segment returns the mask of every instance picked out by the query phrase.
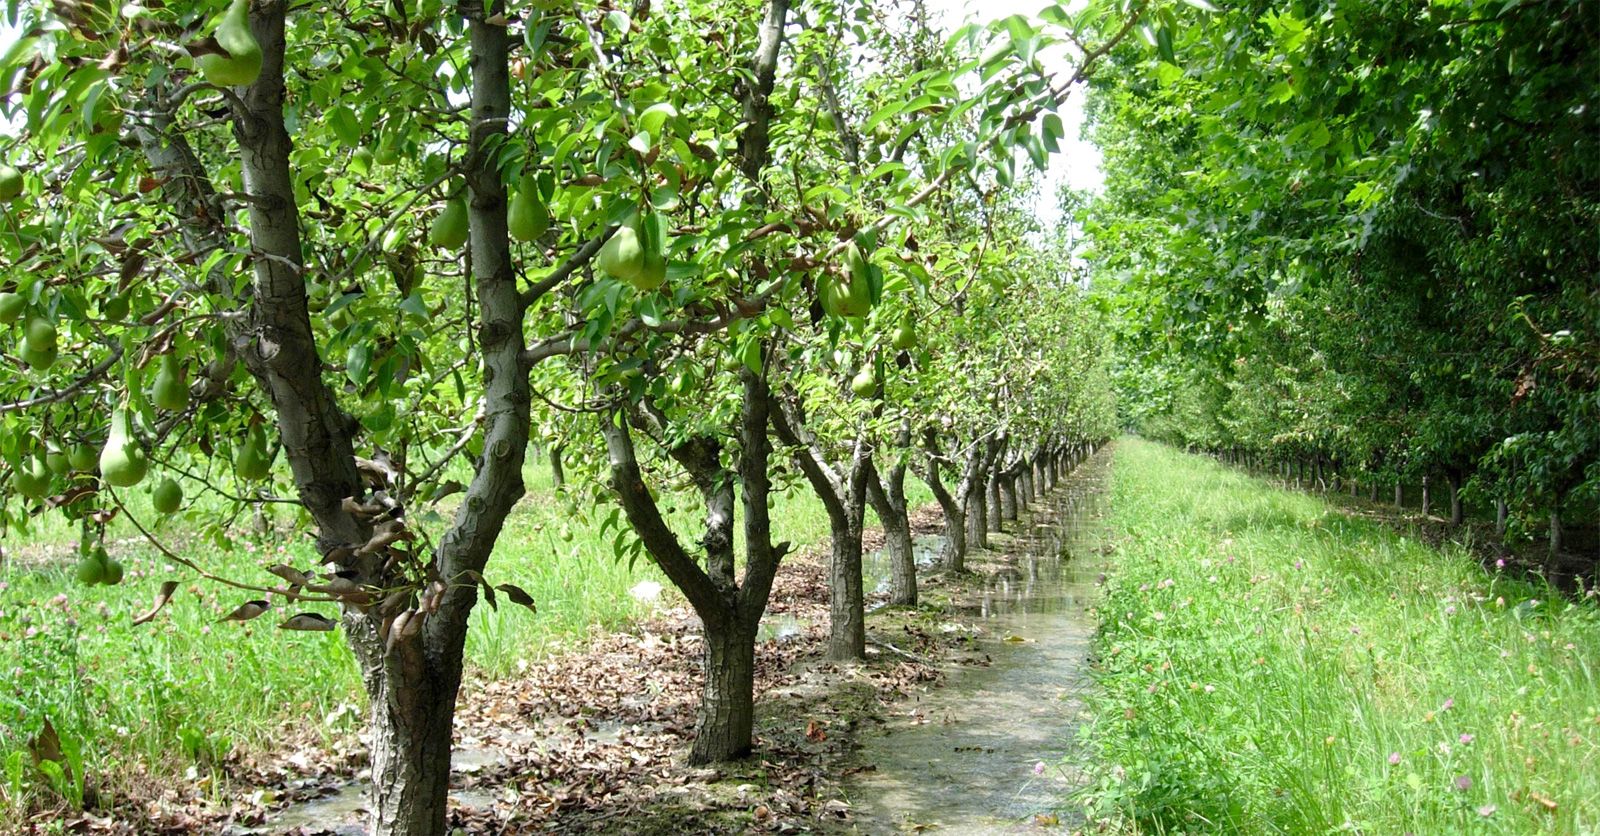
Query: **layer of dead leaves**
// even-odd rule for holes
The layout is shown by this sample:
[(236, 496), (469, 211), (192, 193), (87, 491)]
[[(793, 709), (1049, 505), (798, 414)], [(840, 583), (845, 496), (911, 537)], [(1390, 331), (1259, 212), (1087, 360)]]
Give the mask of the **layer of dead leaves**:
[[(458, 762), (452, 778), (451, 827), (472, 834), (579, 833), (808, 832), (849, 821), (851, 812), (838, 786), (848, 773), (856, 726), (884, 716), (887, 708), (917, 685), (938, 679), (937, 661), (957, 655), (966, 636), (925, 629), (915, 617), (873, 619), (868, 664), (843, 667), (822, 663), (827, 621), (826, 556), (812, 549), (789, 558), (777, 577), (768, 611), (803, 623), (800, 632), (757, 645), (757, 752), (745, 762), (707, 770), (686, 764), (701, 684), (702, 639), (698, 622), (687, 609), (670, 609), (631, 630), (600, 636), (583, 650), (540, 663), (514, 679), (469, 682), (463, 687), (456, 723)], [(108, 811), (49, 816), (68, 832), (132, 834), (359, 834), (360, 815), (346, 811), (340, 820), (290, 828), (277, 823), (284, 809), (339, 792), (359, 792), (368, 762), (359, 740), (325, 741), (310, 723), (288, 734), (277, 753), (220, 764), (221, 788), (202, 780), (176, 787), (146, 780), (102, 796)], [(940, 516), (925, 509), (913, 515), (914, 531), (938, 531)], [(881, 545), (881, 533), (868, 533), (867, 549)]]

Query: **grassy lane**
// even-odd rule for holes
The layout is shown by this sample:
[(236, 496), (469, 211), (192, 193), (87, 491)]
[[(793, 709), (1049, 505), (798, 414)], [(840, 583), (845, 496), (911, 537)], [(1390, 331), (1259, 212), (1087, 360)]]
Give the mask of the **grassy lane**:
[(1098, 641), (1098, 684), (1082, 757), (1091, 763), (1086, 798), (1095, 815), (1116, 819), (1133, 832), (1357, 833), (1596, 833), (1600, 826), (1600, 617), (1593, 596), (1574, 606), (1539, 587), (1485, 572), (1460, 548), (1436, 549), (1374, 523), (1349, 518), (1317, 498), (1280, 490), (1206, 460), (1135, 439), (1118, 444), (1110, 522), (1116, 545)]

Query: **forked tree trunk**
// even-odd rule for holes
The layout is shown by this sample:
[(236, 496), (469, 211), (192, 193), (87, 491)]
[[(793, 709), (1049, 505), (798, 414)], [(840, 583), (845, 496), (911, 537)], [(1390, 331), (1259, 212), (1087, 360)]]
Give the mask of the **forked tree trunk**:
[[(627, 421), (619, 413), (600, 416), (599, 425), (607, 446), (612, 486), (628, 520), (654, 562), (688, 600), (703, 624), (705, 645), (702, 701), (696, 718), (696, 736), (689, 755), (691, 763), (706, 763), (743, 757), (752, 747), (754, 645), (757, 628), (767, 605), (774, 576), (788, 545), (772, 545), (769, 511), (771, 442), (768, 436), (770, 394), (763, 376), (742, 368), (743, 400), (738, 432), (740, 444), (736, 474), (723, 463), (721, 442), (713, 435), (690, 437), (667, 451), (689, 473), (706, 507), (705, 530), (698, 543), (706, 550), (703, 557), (690, 554), (665, 520), (650, 489), (645, 485), (628, 426), (635, 421), (658, 433), (663, 427), (648, 423), (660, 413), (636, 407)], [(742, 584), (735, 580), (735, 483), (743, 518), (745, 560)]]
[(831, 556), (829, 567), (830, 619), (829, 658), (838, 661), (865, 659), (864, 602), (862, 571), (862, 541), (864, 518), (873, 466), (868, 438), (856, 438), (850, 453), (850, 459), (835, 466), (829, 462), (822, 447), (806, 426), (804, 411), (799, 395), (789, 390), (787, 399), (772, 403), (773, 426), (780, 439), (791, 446), (793, 458), (827, 511), (830, 526)]

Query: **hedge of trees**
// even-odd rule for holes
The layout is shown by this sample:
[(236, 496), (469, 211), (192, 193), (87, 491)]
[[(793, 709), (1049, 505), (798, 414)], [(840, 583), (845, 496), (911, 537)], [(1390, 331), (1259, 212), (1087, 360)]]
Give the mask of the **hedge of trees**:
[[(493, 2), (295, 5), (277, 0), (119, 4), (87, 1), (10, 4), (7, 18), (23, 35), (0, 61), (1, 108), (17, 134), (0, 142), (1, 233), (0, 526), (23, 530), (40, 514), (62, 514), (81, 524), (85, 581), (113, 582), (102, 539), (128, 491), (151, 488), (202, 537), (226, 546), (239, 513), (208, 519), (189, 504), (202, 492), (246, 508), (266, 500), (296, 503), (325, 563), (265, 567), (259, 577), (218, 577), (199, 555), (166, 551), (190, 572), (291, 613), (286, 629), (343, 630), (361, 667), (371, 706), (374, 833), (441, 833), (467, 614), (481, 598), (521, 601), (526, 593), (495, 581), (494, 543), (520, 495), (530, 449), (551, 452), (572, 502), (610, 508), (616, 558), (654, 560), (705, 623), (706, 680), (692, 760), (735, 758), (751, 749), (753, 644), (776, 570), (794, 545), (772, 542), (768, 500), (774, 488), (802, 481), (820, 496), (831, 519), (831, 656), (856, 660), (865, 652), (861, 561), (864, 508), (875, 508), (896, 558), (895, 601), (916, 601), (904, 485), (909, 473), (929, 481), (948, 517), (951, 568), (1115, 425), (1106, 359), (1108, 328), (1017, 180), (1054, 151), (1063, 131), (1055, 109), (1149, 10), (1108, 5), (937, 33), (920, 4), (692, 1), (678, 6)], [(701, 530), (673, 530), (661, 504), (688, 494), (705, 507)], [(1064, 49), (1073, 65), (1053, 73), (1038, 55)]]
[(1600, 92), (1600, 7), (1587, 1), (1414, 3), (1243, 2), (1219, 11), (1204, 2), (1147, 19), (1150, 51), (1124, 45), (1099, 77), (1090, 99), (1094, 133), (1106, 152), (1107, 189), (1087, 213), (1098, 279), (1121, 309), (1130, 363), (1118, 372), (1128, 422), (1177, 443), (1363, 482), (1374, 498), (1394, 484), (1423, 485), (1456, 523), (1464, 518), (1462, 496), (1490, 508), (1513, 534), (1547, 537), (1556, 552), (1566, 525), (1594, 525), (1600, 500)]

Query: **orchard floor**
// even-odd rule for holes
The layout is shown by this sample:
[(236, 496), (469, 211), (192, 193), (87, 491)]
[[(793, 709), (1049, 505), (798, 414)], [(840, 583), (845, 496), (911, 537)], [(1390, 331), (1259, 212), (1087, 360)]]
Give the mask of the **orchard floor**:
[[(868, 618), (869, 658), (864, 664), (840, 666), (822, 661), (828, 615), (823, 551), (813, 546), (789, 559), (779, 574), (757, 656), (757, 754), (746, 762), (702, 770), (683, 762), (698, 697), (700, 640), (697, 622), (686, 609), (664, 604), (649, 618), (515, 675), (465, 684), (458, 714), (450, 825), (463, 833), (897, 832), (942, 822), (946, 833), (1049, 826), (1074, 777), (1058, 765), (1076, 722), (1076, 701), (1092, 626), (1085, 613), (1086, 579), (1069, 553), (1094, 560), (1093, 541), (1068, 536), (1073, 530), (1093, 530), (1108, 452), (1074, 473), (983, 550), (974, 550), (964, 575), (923, 573), (920, 608), (876, 608)], [(298, 751), (231, 765), (220, 786), (159, 786), (106, 812), (76, 814), (59, 823), (64, 832), (163, 834), (361, 834), (366, 789), (364, 752), (347, 745), (333, 751)], [(912, 517), (921, 559), (933, 558), (943, 521), (933, 508)], [(960, 803), (934, 809), (919, 789), (929, 781), (950, 782)], [(887, 571), (869, 559), (868, 590)], [(868, 532), (869, 552), (881, 546), (881, 534)]]

